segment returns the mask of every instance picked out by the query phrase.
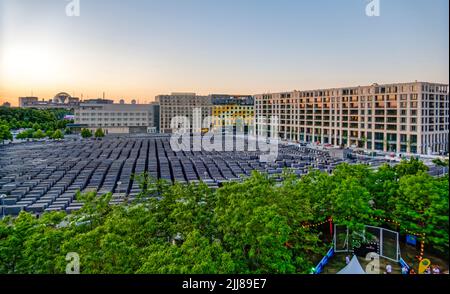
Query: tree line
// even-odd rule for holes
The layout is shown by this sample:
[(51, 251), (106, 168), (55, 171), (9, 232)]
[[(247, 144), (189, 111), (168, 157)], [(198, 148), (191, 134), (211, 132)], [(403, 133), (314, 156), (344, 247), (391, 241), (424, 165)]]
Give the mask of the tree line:
[[(288, 170), (283, 173), (283, 181), (279, 183), (267, 175), (256, 172), (241, 182), (227, 184), (213, 191), (204, 184), (170, 184), (163, 180), (152, 179), (146, 173), (136, 176), (142, 191), (130, 204), (125, 198), (122, 205), (110, 205), (111, 194), (99, 195), (95, 193), (78, 194), (77, 198), (85, 203), (81, 210), (69, 215), (64, 212), (46, 213), (37, 218), (25, 212), (14, 218), (8, 217), (0, 222), (0, 273), (64, 273), (67, 263), (65, 259), (67, 252), (79, 253), (81, 273), (156, 273), (160, 274), (233, 273), (308, 273), (332, 245), (328, 231), (320, 226), (306, 226), (332, 218), (334, 222), (356, 229), (366, 225), (375, 225), (394, 229), (403, 234), (413, 231), (419, 234), (426, 234), (427, 250), (432, 250), (448, 258), (449, 205), (448, 200), (448, 177), (436, 178), (429, 176), (426, 165), (413, 158), (394, 167), (385, 165), (375, 171), (368, 166), (341, 164), (330, 174), (314, 170), (300, 179)], [(377, 220), (375, 216), (394, 219), (400, 226)]]
[(67, 124), (74, 122), (70, 120), (64, 120), (65, 115), (71, 114), (70, 110), (62, 109), (46, 109), (46, 110), (27, 108), (18, 108), (0, 107), (0, 141), (13, 139), (11, 132), (12, 130), (25, 129), (25, 130), (17, 135), (16, 139), (39, 139), (47, 137), (54, 139), (63, 139), (64, 134), (70, 134), (70, 129), (67, 128)]

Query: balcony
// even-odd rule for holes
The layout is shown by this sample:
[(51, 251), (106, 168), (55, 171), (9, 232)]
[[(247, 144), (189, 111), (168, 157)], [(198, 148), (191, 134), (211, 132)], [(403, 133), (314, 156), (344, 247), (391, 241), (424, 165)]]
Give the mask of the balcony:
[(388, 130), (392, 130), (396, 131), (397, 130), (397, 126), (395, 125), (387, 125), (386, 129)]

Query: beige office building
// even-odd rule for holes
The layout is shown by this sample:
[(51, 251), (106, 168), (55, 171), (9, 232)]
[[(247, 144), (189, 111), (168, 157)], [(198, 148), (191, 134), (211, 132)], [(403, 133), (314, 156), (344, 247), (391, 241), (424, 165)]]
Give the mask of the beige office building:
[(94, 130), (101, 128), (107, 133), (113, 134), (128, 133), (155, 133), (158, 129), (157, 121), (158, 113), (158, 106), (156, 103), (150, 104), (136, 104), (134, 100), (132, 104), (126, 104), (122, 101), (118, 104), (114, 103), (110, 100), (97, 99), (81, 103), (79, 107), (75, 111), (75, 124)]
[(212, 104), (210, 96), (200, 96), (193, 93), (173, 93), (169, 95), (162, 95), (156, 96), (155, 101), (159, 103), (160, 107), (160, 129), (161, 133), (171, 133), (174, 131), (171, 127), (172, 118), (177, 117), (185, 117), (189, 118), (191, 130), (193, 125), (193, 112), (195, 108), (201, 108), (201, 118), (202, 122), (205, 117), (211, 116), (212, 112)]
[[(255, 115), (269, 118), (272, 114), (279, 117), (279, 137), (290, 141), (316, 142), (342, 146), (366, 148), (366, 150), (426, 154), (435, 154), (441, 152), (448, 152), (449, 126), (449, 112), (448, 85), (424, 82), (413, 82), (378, 85), (362, 86), (277, 93), (261, 94), (255, 95)], [(257, 120), (257, 129), (267, 123)]]

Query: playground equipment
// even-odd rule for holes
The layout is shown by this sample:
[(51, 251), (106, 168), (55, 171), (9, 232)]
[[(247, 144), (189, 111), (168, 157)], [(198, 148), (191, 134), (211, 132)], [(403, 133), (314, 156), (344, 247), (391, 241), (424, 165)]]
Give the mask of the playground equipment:
[[(364, 254), (370, 252), (376, 252), (382, 257), (399, 263), (400, 257), (400, 253), (399, 236), (398, 232), (383, 228), (366, 225), (362, 232), (351, 232), (350, 234), (348, 227), (341, 225), (335, 225), (334, 232), (334, 250), (336, 253), (341, 252), (352, 252)], [(361, 246), (366, 246), (365, 250)], [(370, 243), (370, 247), (366, 245)]]
[[(333, 256), (337, 253), (351, 253), (354, 255), (352, 260), (356, 260), (357, 256), (365, 257), (370, 253), (374, 253), (383, 258), (399, 263), (402, 268), (410, 269), (410, 267), (401, 257), (399, 239), (399, 233), (385, 228), (366, 225), (361, 232), (351, 232), (347, 226), (335, 224), (333, 232), (333, 246), (327, 253), (313, 270), (312, 274), (320, 274)], [(351, 269), (358, 268), (356, 262), (353, 262), (353, 266), (343, 268), (339, 273), (343, 274), (352, 272)]]

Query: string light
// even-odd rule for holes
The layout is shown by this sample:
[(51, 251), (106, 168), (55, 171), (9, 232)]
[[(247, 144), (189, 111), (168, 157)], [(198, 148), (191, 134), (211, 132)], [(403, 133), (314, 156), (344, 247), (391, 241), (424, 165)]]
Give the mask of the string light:
[[(326, 223), (335, 221), (340, 222), (340, 220), (338, 219), (334, 220), (332, 216), (326, 220), (318, 223), (312, 223), (314, 224), (307, 223), (303, 225), (302, 224), (302, 228), (312, 228), (317, 227)], [(395, 224), (400, 227), (401, 227), (401, 225), (398, 221), (386, 218), (382, 218), (377, 216), (369, 216), (369, 218), (382, 221), (391, 223)], [(423, 233), (419, 233), (411, 231), (407, 229), (404, 229), (408, 234), (416, 236), (425, 238), (425, 234)], [(343, 220), (346, 220), (350, 218), (350, 216), (346, 216), (348, 217), (343, 218)]]
[[(411, 235), (413, 235), (417, 237), (421, 237), (421, 244), (420, 255), (415, 257), (420, 261), (423, 259), (425, 242), (425, 233), (421, 233), (410, 231), (412, 230), (404, 229), (404, 231)], [(333, 217), (330, 217), (326, 220), (318, 223), (312, 224), (307, 223), (307, 224), (302, 225), (302, 228), (314, 228), (324, 224), (328, 222), (334, 222), (332, 221), (341, 222), (341, 220), (337, 219), (333, 219)], [(369, 218), (394, 224), (399, 227), (403, 226), (398, 221), (386, 218), (382, 218), (377, 216), (369, 216)], [(350, 217), (351, 216), (346, 216), (348, 217), (343, 218), (343, 220), (349, 219)]]

